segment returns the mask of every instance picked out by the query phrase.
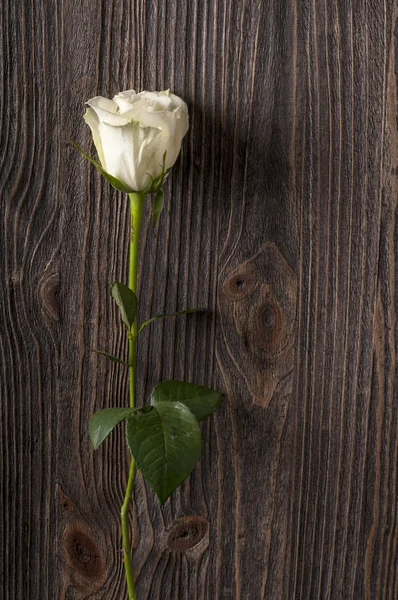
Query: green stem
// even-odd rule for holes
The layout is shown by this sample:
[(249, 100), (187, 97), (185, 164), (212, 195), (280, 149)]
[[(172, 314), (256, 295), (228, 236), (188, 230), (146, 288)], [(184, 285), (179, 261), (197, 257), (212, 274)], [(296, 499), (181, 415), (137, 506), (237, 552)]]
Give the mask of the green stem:
[[(136, 295), (137, 289), (138, 262), (140, 237), (143, 208), (145, 199), (145, 195), (134, 193), (129, 194), (131, 202), (131, 221), (130, 244), (130, 255), (129, 286)], [(137, 340), (137, 316), (134, 321), (129, 339), (130, 369), (130, 406), (135, 407), (136, 366)]]
[[(125, 571), (128, 591), (129, 600), (137, 600), (132, 564), (131, 540), (129, 522), (129, 515), (133, 494), (136, 472), (135, 460), (131, 458), (130, 468), (127, 486), (124, 500), (121, 511), (122, 533)], [(129, 282), (129, 287), (135, 294), (137, 290), (138, 261), (140, 236), (143, 208), (145, 199), (145, 195), (137, 193), (129, 194), (131, 205), (130, 255)], [(135, 407), (136, 403), (136, 365), (137, 343), (137, 318), (136, 316), (129, 338), (129, 373), (130, 407)]]

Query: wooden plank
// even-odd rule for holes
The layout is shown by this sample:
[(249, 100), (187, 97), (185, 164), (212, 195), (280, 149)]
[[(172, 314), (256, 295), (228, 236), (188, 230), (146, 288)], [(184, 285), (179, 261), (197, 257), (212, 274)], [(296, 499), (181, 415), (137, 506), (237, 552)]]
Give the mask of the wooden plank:
[(167, 0), (38, 3), (3, 1), (1, 5), (0, 184), (3, 211), (0, 260), (5, 283), (1, 288), (1, 442), (0, 600), (125, 598), (118, 517), (129, 464), (121, 430), (94, 454), (90, 447), (86, 426), (94, 409), (127, 403), (127, 373), (91, 350), (102, 349), (126, 358), (126, 341), (108, 290), (113, 279), (127, 279), (128, 207), (124, 197), (110, 188), (72, 148), (70, 138), (90, 149), (90, 135), (83, 121), (84, 100), (97, 94), (110, 96), (122, 89), (172, 89), (188, 101), (192, 122), (181, 157), (166, 187), (167, 210), (154, 237), (146, 214), (141, 244), (147, 260), (140, 274), (140, 316), (198, 306), (209, 307), (210, 312), (154, 324), (144, 333), (139, 353), (139, 397), (145, 402), (153, 385), (163, 378), (183, 378), (222, 389), (225, 400), (222, 410), (203, 426), (205, 445), (202, 460), (192, 476), (161, 510), (151, 491), (138, 481), (135, 506), (134, 562), (140, 599), (216, 600), (397, 598), (397, 379), (396, 268), (397, 130), (397, 87), (394, 42), (396, 11), (393, 1), (319, 2), (276, 0), (249, 2)]

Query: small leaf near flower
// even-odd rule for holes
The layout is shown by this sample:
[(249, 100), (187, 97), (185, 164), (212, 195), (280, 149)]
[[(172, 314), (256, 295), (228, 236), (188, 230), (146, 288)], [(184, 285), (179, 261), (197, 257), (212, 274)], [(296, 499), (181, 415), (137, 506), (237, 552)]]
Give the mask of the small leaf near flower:
[(153, 317), (142, 323), (138, 330), (137, 335), (146, 327), (155, 321), (159, 320), (163, 320), (171, 317), (175, 317), (192, 313), (201, 312), (205, 312), (206, 309), (197, 308), (199, 309), (187, 309), (173, 313), (167, 314), (160, 314)]
[(98, 350), (94, 350), (95, 353), (103, 356), (114, 362), (122, 365), (126, 367), (129, 367), (129, 364), (118, 358), (104, 351)]
[(221, 394), (213, 389), (191, 383), (174, 380), (161, 382), (153, 388), (151, 396), (151, 403), (154, 407), (160, 402), (179, 402), (187, 406), (200, 422), (212, 414), (220, 407), (222, 400)]
[(201, 449), (201, 433), (197, 420), (188, 408), (181, 403), (159, 402), (151, 411), (140, 415), (132, 415), (127, 421), (127, 439), (130, 450), (138, 468), (163, 504), (173, 492), (190, 474), (200, 457)]
[(129, 331), (130, 331), (135, 319), (137, 310), (137, 297), (133, 291), (121, 282), (115, 281), (111, 287), (110, 293), (116, 302), (121, 312), (122, 319)]
[(97, 169), (113, 187), (119, 191), (128, 193), (132, 191), (128, 187), (128, 186), (121, 181), (115, 177), (111, 175), (103, 168), (99, 162), (85, 152), (75, 141), (71, 140), (73, 144), (90, 163), (94, 165)]

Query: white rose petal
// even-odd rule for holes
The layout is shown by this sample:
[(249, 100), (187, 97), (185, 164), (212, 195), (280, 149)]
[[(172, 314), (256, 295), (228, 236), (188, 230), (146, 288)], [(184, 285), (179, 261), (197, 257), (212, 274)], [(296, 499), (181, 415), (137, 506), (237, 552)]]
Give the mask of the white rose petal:
[(162, 171), (164, 153), (166, 152), (165, 168), (169, 169), (173, 166), (180, 152), (182, 140), (188, 129), (188, 111), (186, 103), (180, 98), (168, 91), (158, 92), (142, 92), (137, 94), (134, 90), (127, 90), (116, 95), (113, 100), (98, 96), (89, 100), (85, 119), (92, 131), (94, 141), (102, 167), (111, 175), (126, 185), (131, 191), (140, 192), (146, 188), (150, 182), (149, 174), (154, 179), (160, 175)]

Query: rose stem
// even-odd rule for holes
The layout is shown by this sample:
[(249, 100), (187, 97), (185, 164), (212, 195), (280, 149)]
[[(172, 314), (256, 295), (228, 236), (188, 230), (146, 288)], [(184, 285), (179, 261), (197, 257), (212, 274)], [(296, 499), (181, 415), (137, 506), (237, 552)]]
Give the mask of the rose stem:
[[(121, 511), (122, 533), (124, 561), (129, 600), (137, 600), (132, 565), (132, 560), (131, 541), (129, 523), (129, 513), (132, 500), (136, 473), (135, 459), (131, 458), (129, 476), (124, 500)], [(130, 256), (129, 279), (129, 287), (135, 294), (137, 287), (138, 263), (140, 236), (143, 208), (145, 199), (145, 195), (137, 193), (129, 194), (131, 205)], [(136, 403), (136, 370), (137, 336), (137, 314), (136, 316), (129, 337), (129, 378), (130, 400), (130, 407), (135, 407)]]

